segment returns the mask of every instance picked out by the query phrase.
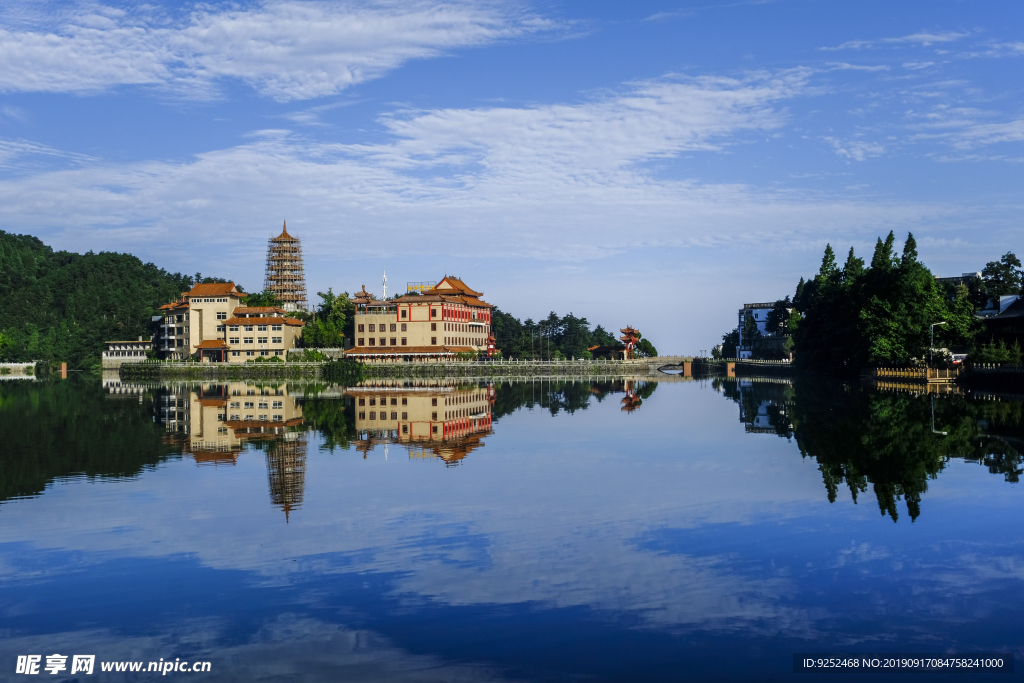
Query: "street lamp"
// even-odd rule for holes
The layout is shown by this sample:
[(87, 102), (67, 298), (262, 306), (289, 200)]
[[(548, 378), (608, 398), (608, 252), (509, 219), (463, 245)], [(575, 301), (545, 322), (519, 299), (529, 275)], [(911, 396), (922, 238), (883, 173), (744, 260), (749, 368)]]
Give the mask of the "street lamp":
[(933, 363), (934, 335), (934, 327), (944, 325), (948, 323), (944, 322), (930, 324), (930, 365), (934, 364)]

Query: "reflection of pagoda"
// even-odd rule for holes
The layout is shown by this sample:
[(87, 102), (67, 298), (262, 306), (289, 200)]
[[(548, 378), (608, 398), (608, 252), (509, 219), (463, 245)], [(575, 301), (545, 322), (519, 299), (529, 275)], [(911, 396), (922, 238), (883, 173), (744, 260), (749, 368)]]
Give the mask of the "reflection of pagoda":
[(628, 413), (631, 413), (641, 406), (642, 401), (634, 389), (634, 382), (631, 380), (626, 380), (624, 389), (626, 396), (621, 400), (622, 406), (621, 410)]
[(285, 435), (284, 441), (271, 445), (266, 454), (268, 481), (272, 505), (282, 508), (286, 515), (286, 523), (289, 519), (290, 511), (301, 506), (303, 498), (307, 447), (304, 433), (290, 432)]
[(627, 327), (619, 330), (624, 334), (619, 339), (625, 344), (626, 350), (626, 357), (628, 358), (632, 357), (633, 351), (639, 340), (640, 332), (627, 324)]

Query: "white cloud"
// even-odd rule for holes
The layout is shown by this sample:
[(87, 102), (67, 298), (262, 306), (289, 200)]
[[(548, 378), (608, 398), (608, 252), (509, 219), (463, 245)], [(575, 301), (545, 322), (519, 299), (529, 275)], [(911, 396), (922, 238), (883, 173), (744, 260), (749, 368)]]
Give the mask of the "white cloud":
[(827, 51), (870, 48), (882, 45), (889, 45), (910, 44), (922, 46), (928, 46), (938, 43), (951, 43), (972, 35), (966, 32), (933, 32), (923, 31), (900, 37), (894, 37), (871, 40), (856, 40), (848, 41), (838, 46), (819, 48)]
[(859, 161), (863, 161), (871, 157), (875, 157), (880, 156), (886, 152), (885, 146), (880, 143), (858, 140), (850, 140), (844, 141), (834, 137), (826, 136), (824, 138), (834, 149), (837, 154), (851, 160)]
[[(177, 245), (181, 228), (201, 223), (209, 229), (209, 239), (240, 255), (239, 250), (260, 248), (234, 238), (237, 224), (256, 225), (298, 206), (315, 229), (308, 239), (321, 254), (344, 254), (397, 253), (495, 254), (570, 261), (602, 257), (636, 248), (789, 241), (802, 232), (816, 234), (822, 225), (915, 221), (934, 207), (852, 206), (843, 201), (756, 190), (748, 187), (659, 177), (644, 164), (695, 151), (720, 151), (784, 125), (786, 118), (778, 103), (799, 93), (805, 85), (806, 71), (744, 79), (663, 79), (641, 82), (589, 102), (520, 108), (452, 109), (390, 115), (383, 120), (390, 139), (375, 145), (322, 143), (277, 130), (259, 131), (248, 144), (203, 154), (185, 163), (151, 162), (121, 165), (97, 163), (0, 182), (0, 213), (21, 224), (89, 235), (92, 248), (113, 239), (119, 249), (153, 249), (153, 244)], [(866, 142), (844, 147), (852, 159), (881, 152)], [(376, 238), (383, 223), (398, 240), (385, 244)], [(477, 238), (487, 228), (486, 244)]]
[(198, 98), (213, 95), (218, 79), (239, 79), (278, 101), (305, 99), (334, 94), (352, 85), (378, 77), (409, 60), (435, 57), (453, 49), (478, 46), (555, 28), (551, 22), (492, 2), (381, 2), (267, 2), (218, 11), (201, 7), (176, 23), (163, 16), (148, 15), (146, 6), (132, 14), (103, 7), (89, 11), (68, 13), (57, 26), (20, 26), (0, 28), (0, 89), (7, 91), (78, 92), (97, 91), (120, 85), (153, 85)]
[(940, 105), (925, 113), (911, 112), (911, 118), (916, 121), (916, 126), (923, 131), (913, 136), (914, 140), (936, 140), (943, 141), (957, 149), (966, 150), (989, 145), (1004, 143), (1015, 143), (1024, 141), (1024, 119), (1016, 119), (1000, 121), (991, 121), (998, 113), (967, 107), (953, 107), (945, 105)]
[(854, 70), (871, 72), (884, 71), (890, 70), (890, 67), (886, 65), (858, 65), (842, 62), (831, 62), (826, 65), (833, 70)]

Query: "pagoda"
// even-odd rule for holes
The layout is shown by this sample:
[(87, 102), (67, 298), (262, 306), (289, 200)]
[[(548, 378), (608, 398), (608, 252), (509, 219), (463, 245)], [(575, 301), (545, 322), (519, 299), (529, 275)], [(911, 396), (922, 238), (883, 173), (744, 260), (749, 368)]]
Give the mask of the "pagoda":
[(268, 239), (265, 281), (264, 289), (272, 292), (282, 301), (284, 311), (307, 310), (307, 300), (301, 244), (299, 239), (290, 235), (285, 222), (281, 235)]
[(631, 358), (635, 347), (639, 341), (640, 335), (639, 331), (627, 325), (627, 327), (619, 330), (624, 334), (619, 338), (626, 345), (626, 358)]

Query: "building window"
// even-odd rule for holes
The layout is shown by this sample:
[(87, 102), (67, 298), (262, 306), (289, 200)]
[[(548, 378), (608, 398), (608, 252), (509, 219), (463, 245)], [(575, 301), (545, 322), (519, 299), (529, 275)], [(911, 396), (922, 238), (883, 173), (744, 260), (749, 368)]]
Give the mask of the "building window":
[(249, 332), (253, 332), (254, 330), (254, 326), (252, 325), (248, 325), (244, 326), (244, 331)]
[(386, 338), (380, 338), (380, 344), (381, 346), (385, 346), (386, 344)]
[(437, 345), (437, 338), (435, 337), (431, 337), (431, 345)]
[(369, 419), (371, 420), (375, 420), (376, 418), (376, 412), (374, 411), (370, 411), (369, 415)]
[(268, 409), (269, 407), (269, 403), (264, 401), (260, 401), (262, 402), (259, 402), (258, 407), (260, 409)]
[[(402, 428), (402, 433), (406, 435), (409, 433), (408, 429), (408, 425), (403, 425)], [(403, 419), (408, 419), (404, 417), (405, 414), (403, 413)]]
[(437, 324), (435, 323), (431, 323), (431, 331), (437, 331)]
[(363, 406), (365, 405), (365, 401), (366, 399), (361, 397), (361, 398), (358, 399), (358, 404), (359, 406)]
[(269, 351), (260, 351), (260, 355), (263, 356), (269, 356)]
[(376, 405), (376, 398), (371, 397), (369, 400), (370, 401), (369, 405), (374, 406)]
[(397, 325), (395, 324), (391, 324), (390, 327), (390, 331), (393, 332), (397, 331)]
[(397, 405), (397, 398), (392, 398), (391, 401), (391, 405)]
[[(437, 420), (437, 412), (435, 411), (436, 412), (432, 412), (432, 420)], [(436, 427), (435, 430), (436, 432)]]
[(407, 345), (407, 339), (406, 337), (402, 337), (401, 340), (401, 345), (403, 345), (403, 346)]
[(403, 309), (401, 312), (401, 318), (405, 319), (407, 316), (407, 310)]
[(375, 324), (369, 324), (369, 332), (375, 332)]
[(216, 319), (219, 320), (226, 320), (227, 318), (227, 313), (225, 312), (217, 312), (216, 315)]
[(249, 409), (253, 409), (255, 406), (254, 402), (250, 402), (248, 401), (244, 403), (244, 408)]
[(357, 331), (360, 333), (362, 333), (366, 330), (364, 330), (364, 326), (363, 324), (359, 324), (357, 327)]
[(437, 400), (437, 398), (432, 398), (431, 406), (436, 406), (438, 405)]
[(231, 332), (238, 332), (239, 330), (239, 326), (237, 325), (231, 325), (233, 326), (229, 326), (228, 331)]
[(232, 344), (239, 344), (240, 342), (240, 338), (236, 337), (233, 337), (229, 338), (229, 343)]
[(229, 406), (230, 408), (235, 409), (241, 408), (241, 406), (240, 402), (235, 401), (237, 402), (231, 402)]
[(282, 339), (284, 338), (280, 337), (273, 337), (271, 343), (275, 344), (279, 344), (283, 343)]
[(268, 342), (268, 337), (258, 337), (257, 339), (257, 343), (262, 344), (267, 344)]
[(274, 353), (275, 356), (279, 356), (283, 355), (283, 351), (279, 350), (275, 350)]
[(438, 310), (436, 309), (431, 309), (431, 317), (432, 317), (436, 318), (438, 315)]
[(402, 323), (401, 326), (401, 331), (407, 331), (407, 325), (406, 323)]
[(364, 338), (361, 337), (357, 339), (357, 345), (359, 346), (363, 346), (364, 344)]
[(283, 422), (285, 417), (281, 414), (274, 414), (273, 417), (273, 421), (276, 422)]
[(217, 326), (216, 331), (219, 332), (224, 332), (225, 330), (225, 326), (221, 325), (219, 326)]
[(251, 351), (246, 351), (246, 356), (248, 356), (250, 357), (255, 355), (255, 352), (250, 350)]
[(397, 339), (395, 338), (390, 338), (390, 345), (393, 346), (397, 345)]
[(394, 411), (392, 411), (391, 414), (391, 419), (393, 420), (397, 420), (398, 418), (398, 413)]
[(240, 356), (240, 351), (232, 351), (231, 354), (232, 356), (236, 357)]
[(254, 415), (252, 414), (246, 414), (244, 418), (245, 421), (253, 421), (254, 419)]
[(271, 328), (272, 331), (282, 331), (282, 325), (272, 325)]
[(254, 342), (254, 338), (252, 337), (243, 337), (243, 343), (246, 344), (253, 344)]
[(265, 332), (269, 330), (267, 325), (258, 325), (257, 327), (257, 331)]
[(370, 339), (369, 337), (369, 346), (374, 346), (376, 342), (376, 339), (371, 337)]
[(359, 419), (362, 420), (366, 419), (366, 413), (364, 412), (360, 412), (359, 415)]
[(232, 421), (239, 421), (240, 419), (240, 415), (236, 414), (231, 414), (229, 418), (231, 422)]
[(408, 401), (407, 397), (403, 397), (401, 403), (403, 406), (408, 405)]
[(437, 434), (438, 432), (438, 428), (435, 424), (432, 429), (433, 434)]

